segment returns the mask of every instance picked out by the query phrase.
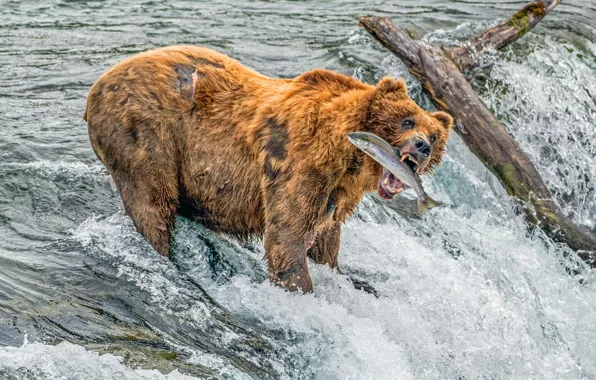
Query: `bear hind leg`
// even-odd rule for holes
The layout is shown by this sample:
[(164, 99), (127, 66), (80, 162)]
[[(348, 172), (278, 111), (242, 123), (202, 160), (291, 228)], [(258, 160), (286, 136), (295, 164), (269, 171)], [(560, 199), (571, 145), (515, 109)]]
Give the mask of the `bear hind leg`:
[(135, 176), (136, 180), (133, 180), (131, 175), (128, 179), (117, 182), (126, 213), (132, 220), (136, 228), (148, 241), (153, 248), (160, 254), (164, 256), (169, 256), (170, 241), (171, 233), (174, 227), (177, 205), (177, 198), (170, 194), (164, 186), (158, 182), (152, 182), (151, 178)]

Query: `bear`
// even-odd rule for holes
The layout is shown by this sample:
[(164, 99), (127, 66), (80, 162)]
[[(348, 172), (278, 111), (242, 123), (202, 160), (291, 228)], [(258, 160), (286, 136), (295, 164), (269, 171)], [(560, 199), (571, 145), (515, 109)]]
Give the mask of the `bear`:
[(270, 280), (289, 291), (313, 292), (313, 287), (306, 259), (338, 269), (341, 224), (351, 215), (364, 195), (376, 190), (383, 199), (391, 199), (407, 187), (349, 142), (347, 133), (360, 131), (375, 133), (400, 150), (403, 160), (421, 176), (440, 164), (453, 120), (446, 112), (426, 112), (410, 98), (404, 80), (385, 76), (375, 85), (366, 84), (352, 77), (317, 68), (294, 78), (273, 78), (262, 75), (223, 54), (204, 47), (188, 46), (171, 46), (139, 53), (117, 64), (102, 75), (90, 89), (84, 115), (92, 148), (113, 179), (125, 208), (136, 228), (159, 254), (168, 256), (176, 214), (191, 219), (211, 229), (245, 241), (262, 238)]

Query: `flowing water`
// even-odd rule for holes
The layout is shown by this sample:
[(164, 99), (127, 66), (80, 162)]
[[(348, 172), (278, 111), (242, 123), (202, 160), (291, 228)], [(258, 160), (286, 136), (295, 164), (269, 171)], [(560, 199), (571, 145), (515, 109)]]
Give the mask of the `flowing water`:
[[(408, 75), (402, 64), (356, 25), (360, 15), (386, 15), (429, 42), (455, 45), (524, 6), (524, 1), (432, 1), (428, 0), (364, 1), (96, 1), (0, 1), (0, 379), (188, 379), (192, 378), (381, 379), (596, 379), (596, 273), (538, 231), (528, 231), (513, 202), (456, 135), (451, 136), (443, 165), (424, 183), (433, 197), (448, 204), (418, 220), (371, 196), (364, 198), (355, 216), (343, 227), (340, 260), (344, 272), (373, 284), (380, 298), (354, 289), (345, 277), (324, 266), (310, 264), (316, 292), (308, 295), (288, 294), (267, 282), (262, 244), (244, 246), (179, 217), (172, 262), (157, 255), (134, 229), (109, 178), (91, 150), (82, 116), (88, 89), (101, 73), (122, 59), (145, 49), (174, 44), (204, 45), (222, 51), (268, 76), (291, 77), (316, 67), (332, 69), (372, 83), (384, 75), (405, 76), (412, 96), (425, 108), (433, 108), (414, 78)], [(478, 93), (528, 153), (567, 215), (596, 234), (596, 0), (567, 0), (524, 38), (500, 52), (489, 55), (471, 79)]]

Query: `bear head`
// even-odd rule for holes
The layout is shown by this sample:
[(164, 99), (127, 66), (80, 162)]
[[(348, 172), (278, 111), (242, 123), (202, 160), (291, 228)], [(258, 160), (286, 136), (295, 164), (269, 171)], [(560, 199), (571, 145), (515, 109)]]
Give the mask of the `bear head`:
[[(367, 129), (384, 139), (399, 150), (402, 161), (409, 165), (419, 175), (427, 173), (440, 164), (445, 150), (446, 143), (453, 121), (452, 117), (444, 112), (428, 112), (419, 107), (408, 95), (405, 82), (391, 77), (384, 77), (378, 84), (370, 105), (368, 125)], [(377, 164), (378, 171), (375, 178), (381, 177), (378, 186), (379, 195), (386, 199), (390, 199), (404, 189), (405, 185), (385, 169), (380, 174), (380, 168)]]

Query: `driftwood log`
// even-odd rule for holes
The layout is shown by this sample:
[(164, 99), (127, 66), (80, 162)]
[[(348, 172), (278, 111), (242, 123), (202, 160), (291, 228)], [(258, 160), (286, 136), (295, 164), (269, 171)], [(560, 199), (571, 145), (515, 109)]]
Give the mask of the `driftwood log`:
[(596, 238), (567, 218), (554, 201), (546, 185), (534, 165), (518, 144), (480, 99), (464, 76), (464, 72), (472, 67), (479, 54), (486, 50), (499, 49), (516, 40), (530, 30), (558, 4), (560, 0), (533, 1), (503, 23), (488, 29), (462, 47), (452, 48), (429, 45), (412, 39), (386, 17), (362, 17), (359, 23), (376, 39), (405, 63), (410, 73), (418, 78), (438, 109), (448, 112), (455, 118), (456, 125), (455, 130), (473, 152), (499, 180), (509, 194), (520, 200), (525, 217), (531, 226), (538, 226), (554, 241), (564, 243), (577, 252), (581, 259), (592, 267), (596, 267)]

